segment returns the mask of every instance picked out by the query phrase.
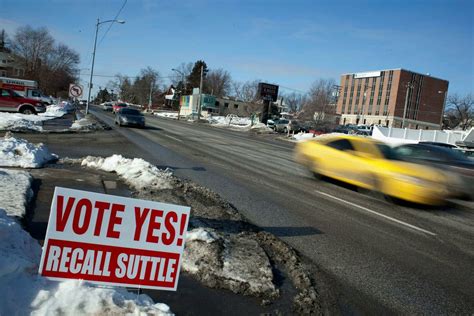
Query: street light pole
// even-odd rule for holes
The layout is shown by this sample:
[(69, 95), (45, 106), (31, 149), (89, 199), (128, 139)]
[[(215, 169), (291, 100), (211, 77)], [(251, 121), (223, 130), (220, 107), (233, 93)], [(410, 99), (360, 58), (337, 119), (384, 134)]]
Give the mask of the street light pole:
[[(172, 71), (174, 71), (180, 74), (181, 75), (182, 89), (183, 91), (185, 88), (184, 77), (184, 73), (178, 70), (173, 68)], [(177, 118), (179, 121), (180, 117), (180, 113), (181, 107), (180, 102), (179, 100), (178, 113), (178, 118)], [(180, 96), (181, 98), (181, 93)]]
[(89, 107), (90, 103), (91, 92), (92, 86), (92, 81), (94, 69), (95, 59), (96, 49), (98, 30), (100, 25), (106, 23), (110, 23), (116, 22), (122, 24), (126, 23), (122, 20), (109, 20), (101, 22), (100, 21), (98, 17), (97, 19), (96, 28), (94, 44), (93, 53), (92, 63), (88, 91), (88, 97), (86, 107), (86, 113), (84, 114), (88, 114)]
[(201, 112), (202, 106), (202, 96), (203, 78), (203, 65), (201, 65), (200, 81), (199, 98), (198, 117), (198, 121), (200, 121)]
[(404, 128), (405, 126), (405, 121), (407, 108), (408, 102), (408, 95), (411, 88), (413, 88), (412, 83), (408, 82), (406, 85), (406, 94), (404, 108), (402, 120), (402, 124), (401, 128)]

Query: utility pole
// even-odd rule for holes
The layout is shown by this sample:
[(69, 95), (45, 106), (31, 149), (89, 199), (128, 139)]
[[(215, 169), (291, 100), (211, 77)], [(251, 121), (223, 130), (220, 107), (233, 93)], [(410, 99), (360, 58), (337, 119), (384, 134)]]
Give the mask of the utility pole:
[(199, 121), (201, 116), (202, 100), (202, 96), (203, 78), (203, 65), (201, 65), (200, 82), (199, 95), (198, 112), (198, 121)]
[(97, 38), (99, 26), (100, 25), (99, 18), (97, 18), (96, 28), (94, 44), (93, 52), (93, 56), (91, 69), (89, 85), (88, 90), (88, 97), (87, 101), (85, 114), (87, 115), (88, 113), (90, 101), (92, 85), (93, 74), (94, 70), (95, 57), (96, 49)]
[(153, 78), (150, 83), (150, 90), (148, 103), (148, 107), (149, 111), (151, 110), (152, 102), (152, 98), (153, 82)]

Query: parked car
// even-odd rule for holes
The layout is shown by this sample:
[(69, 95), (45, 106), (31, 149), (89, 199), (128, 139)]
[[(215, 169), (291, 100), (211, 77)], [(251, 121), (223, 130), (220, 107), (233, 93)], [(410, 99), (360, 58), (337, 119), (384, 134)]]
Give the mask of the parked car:
[(280, 132), (286, 133), (289, 132), (298, 132), (301, 130), (301, 126), (300, 122), (296, 120), (281, 119), (276, 122), (275, 123), (275, 131)]
[(463, 153), (455, 149), (448, 147), (424, 143), (417, 144), (407, 144), (398, 146), (394, 149), (399, 157), (406, 161), (432, 166), (437, 168), (457, 174), (462, 180), (462, 181), (456, 189), (456, 191), (460, 191), (462, 195), (474, 198), (474, 161), (465, 156)]
[(267, 127), (272, 128), (270, 129), (275, 129), (275, 123), (279, 120), (277, 119), (268, 119), (267, 122)]
[(137, 109), (122, 107), (124, 108), (119, 109), (116, 114), (115, 117), (115, 124), (117, 124), (120, 126), (125, 125), (130, 126), (134, 126), (145, 127), (145, 118), (143, 114), (138, 110)]
[(10, 89), (0, 89), (0, 111), (11, 112), (17, 112), (25, 114), (35, 114), (47, 111), (44, 103), (38, 100), (24, 97), (21, 95)]
[(113, 103), (112, 109), (113, 113), (117, 113), (120, 109), (128, 107), (129, 106), (125, 103), (122, 103), (118, 102), (114, 104)]
[(112, 111), (113, 109), (113, 103), (111, 102), (105, 102), (101, 104), (103, 110), (106, 111)]
[(295, 149), (295, 159), (304, 165), (316, 175), (322, 175), (366, 189), (378, 191), (387, 196), (394, 198), (423, 204), (436, 205), (442, 204), (446, 199), (456, 192), (450, 190), (453, 183), (458, 183), (458, 178), (434, 168), (411, 163), (399, 160), (395, 152), (388, 145), (366, 137), (343, 135), (328, 135), (328, 136), (298, 143)]
[(79, 105), (84, 106), (88, 105), (87, 104), (87, 100), (80, 100), (79, 103)]

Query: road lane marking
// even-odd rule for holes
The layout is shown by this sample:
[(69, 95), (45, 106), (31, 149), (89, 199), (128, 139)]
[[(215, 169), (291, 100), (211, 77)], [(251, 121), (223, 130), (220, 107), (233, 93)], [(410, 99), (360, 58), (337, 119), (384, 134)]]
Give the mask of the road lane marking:
[(405, 222), (391, 217), (372, 210), (354, 203), (345, 200), (331, 195), (317, 190), (315, 192), (333, 199), (347, 204), (353, 206), (370, 213), (384, 218), (399, 224), (419, 231), (433, 236), (436, 236), (437, 234)]
[(175, 137), (165, 134), (162, 134), (165, 136), (174, 140), (175, 140), (179, 142), (183, 142), (183, 141)]

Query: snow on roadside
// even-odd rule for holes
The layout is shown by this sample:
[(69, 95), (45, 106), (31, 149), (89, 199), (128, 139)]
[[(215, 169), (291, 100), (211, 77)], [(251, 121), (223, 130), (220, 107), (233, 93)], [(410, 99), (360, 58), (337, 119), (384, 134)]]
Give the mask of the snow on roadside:
[(48, 120), (54, 119), (62, 116), (72, 109), (70, 103), (64, 104), (64, 102), (58, 105), (51, 105), (47, 107), (46, 112), (35, 115), (27, 115), (19, 113), (0, 113), (0, 130), (22, 131), (24, 130), (43, 131), (42, 122)]
[(95, 123), (96, 122), (89, 117), (85, 117), (75, 121), (71, 126), (70, 129), (73, 130), (90, 129)]
[(45, 145), (41, 143), (36, 145), (29, 142), (23, 139), (17, 139), (13, 137), (8, 132), (0, 141), (0, 166), (28, 168), (37, 168), (41, 167), (46, 163), (53, 160), (57, 160), (58, 156), (49, 152), (49, 151)]
[(26, 214), (26, 208), (33, 194), (31, 187), (32, 181), (33, 180), (31, 176), (28, 172), (20, 170), (14, 170), (0, 169), (0, 208), (4, 209), (9, 216), (22, 217)]
[(313, 135), (313, 133), (300, 133), (293, 135), (291, 139), (300, 142), (312, 139), (322, 138), (326, 137), (330, 137), (340, 135), (346, 135), (348, 134), (340, 133), (328, 133), (317, 135)]
[(178, 113), (176, 112), (156, 112), (152, 114), (159, 117), (162, 117), (176, 119), (178, 118)]
[(61, 117), (67, 113), (68, 111), (72, 111), (73, 107), (69, 102), (67, 102), (63, 101), (62, 103), (50, 105), (46, 108), (46, 112), (37, 114), (41, 117), (44, 117), (48, 119), (52, 119), (54, 118)]
[(0, 245), (0, 294), (0, 315), (81, 315), (85, 314), (106, 315), (173, 315), (166, 304), (158, 303), (154, 304), (151, 298), (143, 294), (139, 296), (122, 288), (106, 288), (96, 287), (80, 280), (52, 281), (42, 277), (37, 274), (41, 253), (41, 246), (27, 232), (22, 229), (20, 224), (8, 216), (4, 210), (0, 208), (0, 237), (2, 241)]
[(13, 130), (11, 131), (27, 130), (42, 131), (42, 121), (50, 119), (51, 118), (34, 115), (28, 115), (17, 113), (0, 113), (0, 130)]
[(173, 188), (172, 181), (172, 172), (168, 170), (161, 170), (144, 160), (139, 158), (129, 159), (116, 154), (106, 158), (89, 156), (82, 160), (81, 165), (110, 172), (115, 172), (127, 182), (132, 187), (137, 190), (148, 189), (156, 190), (171, 189)]
[(208, 120), (211, 126), (222, 127), (230, 128), (234, 130), (244, 131), (248, 131), (252, 130), (261, 133), (273, 133), (273, 130), (268, 127), (264, 124), (259, 122), (255, 122), (252, 126), (252, 120), (248, 117), (239, 117), (235, 115), (228, 115), (226, 116), (214, 116), (209, 118)]
[(241, 234), (235, 235), (226, 235), (208, 228), (199, 227), (187, 232), (185, 248), (182, 265), (183, 270), (193, 275), (207, 285), (214, 287), (218, 284), (222, 288), (226, 288), (236, 293), (240, 293), (250, 295), (264, 296), (272, 298), (278, 296), (278, 291), (273, 283), (273, 272), (268, 258), (265, 252), (252, 235)]

